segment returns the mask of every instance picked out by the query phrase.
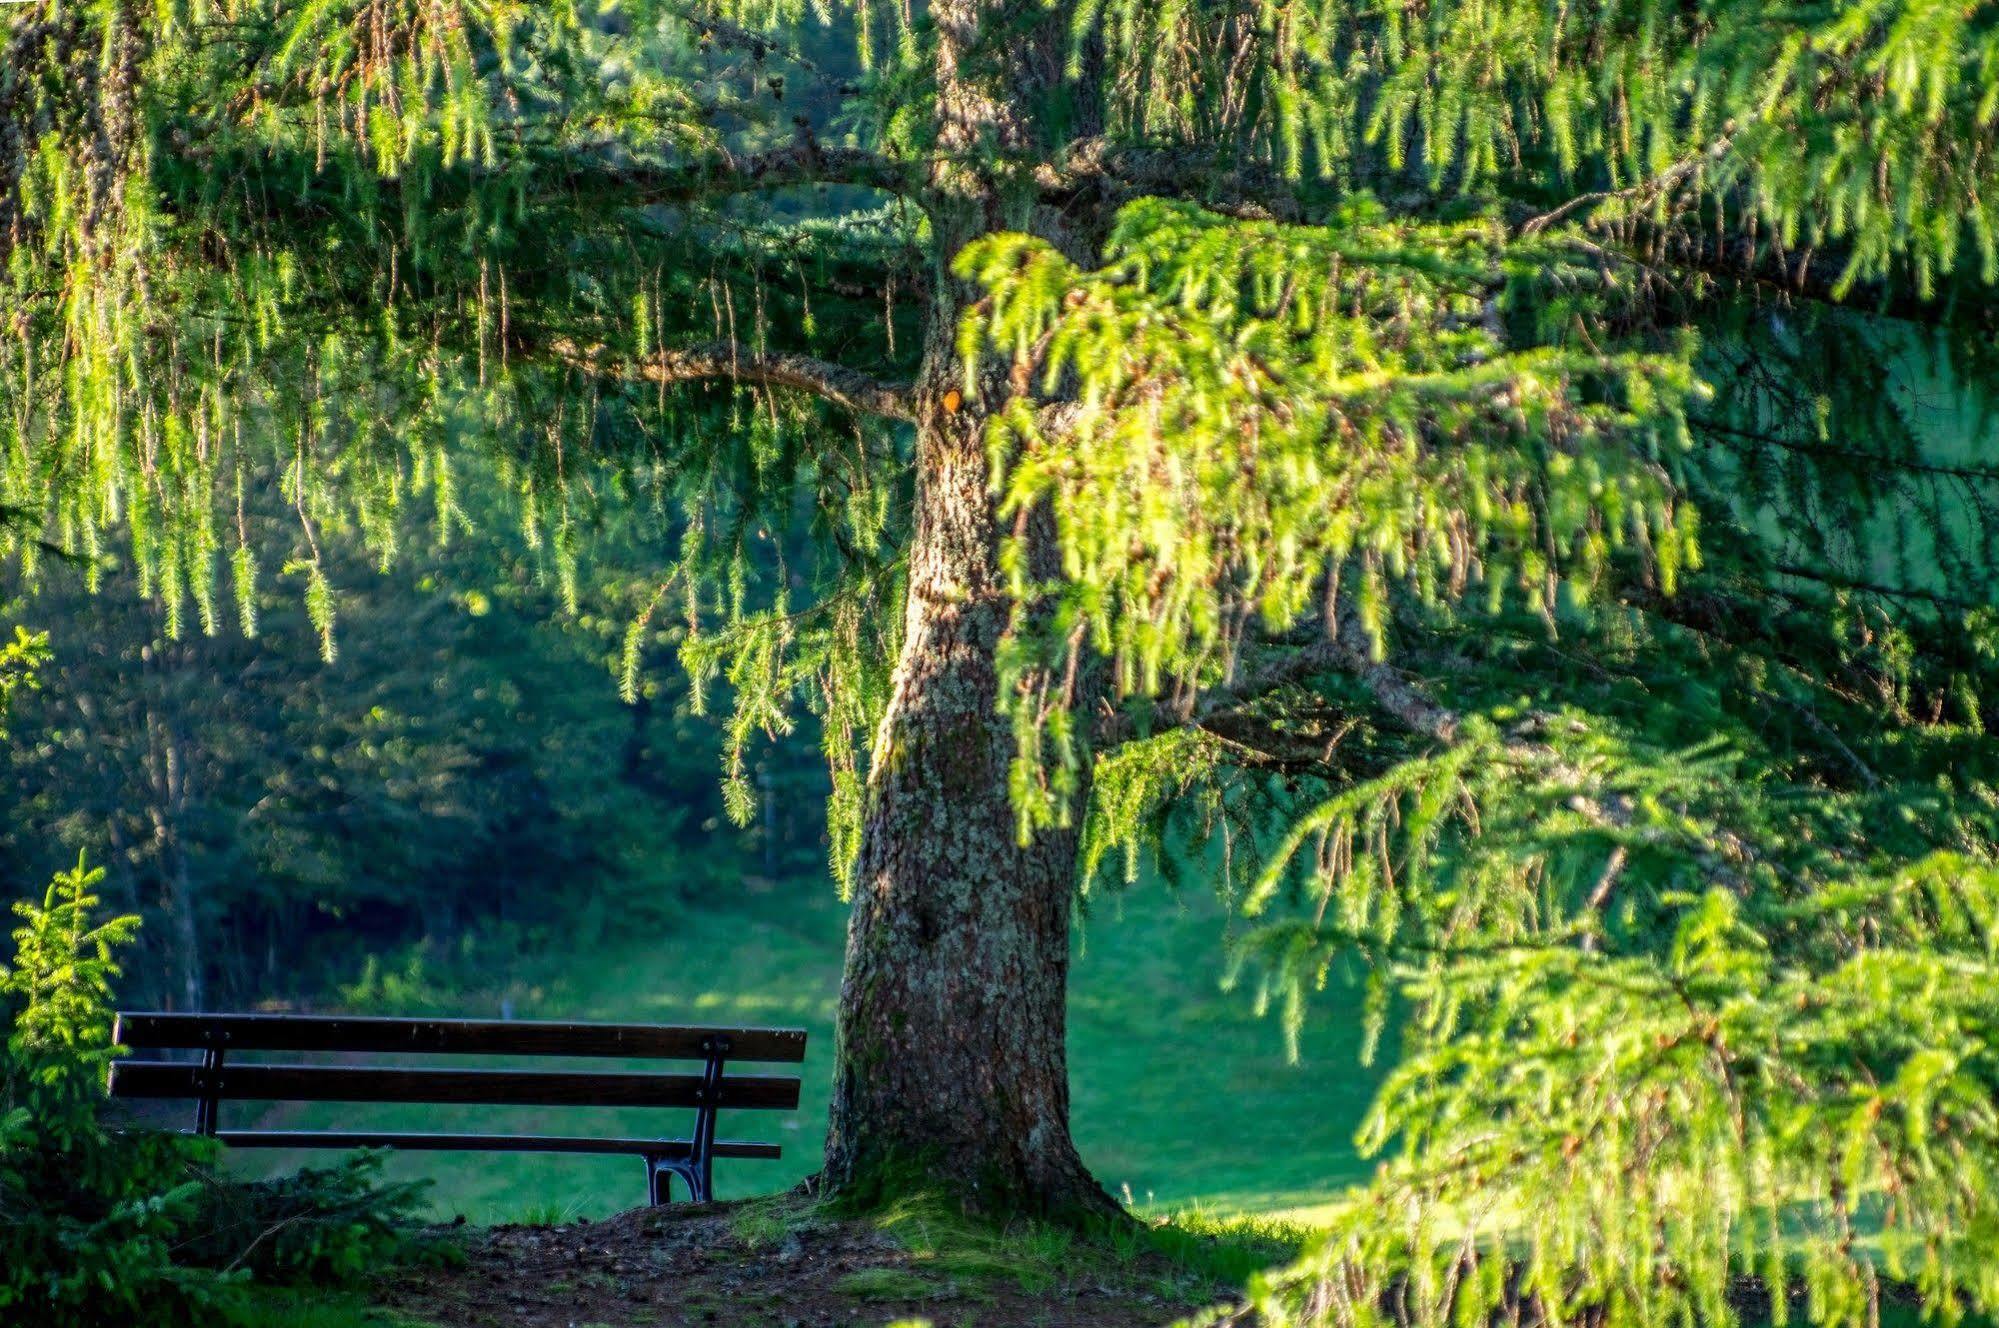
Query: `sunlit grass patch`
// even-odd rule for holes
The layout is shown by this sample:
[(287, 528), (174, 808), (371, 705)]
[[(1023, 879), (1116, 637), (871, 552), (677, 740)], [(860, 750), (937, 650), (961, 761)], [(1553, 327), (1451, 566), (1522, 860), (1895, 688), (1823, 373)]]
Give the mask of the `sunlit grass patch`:
[(554, 1226), (563, 1225), (574, 1221), (583, 1214), (584, 1204), (576, 1199), (561, 1200), (544, 1198), (530, 1201), (504, 1220), (511, 1223), (530, 1226)]
[(1232, 1287), (1242, 1287), (1258, 1272), (1296, 1259), (1312, 1242), (1315, 1232), (1311, 1225), (1291, 1219), (1260, 1215), (1215, 1216), (1194, 1208), (1140, 1228), (1143, 1245), (1186, 1273)]

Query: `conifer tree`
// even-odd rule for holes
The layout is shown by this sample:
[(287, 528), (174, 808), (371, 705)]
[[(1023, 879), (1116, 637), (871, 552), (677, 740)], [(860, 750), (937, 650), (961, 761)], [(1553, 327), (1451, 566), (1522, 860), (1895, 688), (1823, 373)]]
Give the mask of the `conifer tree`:
[[(1865, 1320), (1886, 1269), (1948, 1312), (1999, 1292), (1975, 1245), (1995, 1230), (1993, 752), (1982, 727), (1999, 679), (1991, 462), (1936, 442), (1915, 398), (1950, 399), (1969, 438), (1995, 319), (1999, 24), (1946, 0), (1846, 0), (1771, 16), (1756, 0), (1436, 0), (1388, 7), (1340, 1), (934, 0), (928, 6), (687, 0), (43, 0), (9, 16), (0, 90), (0, 236), (13, 329), (0, 348), (0, 489), (23, 566), (120, 547), (183, 630), (218, 631), (263, 575), (294, 578), (331, 654), (339, 605), (320, 540), (356, 529), (390, 561), (398, 507), (422, 500), (451, 528), (455, 471), (476, 461), (509, 478), (524, 537), (572, 568), (603, 503), (657, 510), (672, 551), (629, 644), (634, 677), (662, 614), (687, 616), (693, 676), (729, 683), (732, 804), (749, 809), (741, 749), (815, 707), (831, 765), (833, 867), (854, 898), (824, 1185), (858, 1197), (926, 1173), (979, 1203), (1085, 1213), (1110, 1207), (1069, 1143), (1063, 1011), (1070, 914), (1080, 883), (1214, 843), (1247, 911), (1300, 905), (1244, 942), (1243, 969), (1294, 1016), (1332, 962), (1367, 963), (1377, 1022), (1400, 1000), (1408, 1028), (1368, 1140), (1390, 1152), (1369, 1203), (1270, 1294), (1308, 1317), (1468, 1322), (1483, 1311), (1721, 1316), (1744, 1248), (1821, 1323)], [(233, 516), (254, 486), (276, 487), (299, 518), (289, 548), (254, 548)]]

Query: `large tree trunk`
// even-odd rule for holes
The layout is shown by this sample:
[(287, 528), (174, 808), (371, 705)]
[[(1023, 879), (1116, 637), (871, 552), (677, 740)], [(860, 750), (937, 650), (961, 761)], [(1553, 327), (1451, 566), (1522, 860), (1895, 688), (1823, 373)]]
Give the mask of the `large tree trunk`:
[(1034, 121), (1059, 77), (1067, 37), (1048, 9), (1001, 0), (938, 0), (929, 7), (940, 32), (939, 166), (932, 182), (931, 216), (938, 269), (920, 389), (916, 520), (910, 550), (905, 639), (889, 706), (875, 741), (840, 1007), (836, 1073), (824, 1178), (827, 1187), (865, 1201), (913, 1184), (940, 1183), (975, 1207), (1076, 1217), (1117, 1211), (1079, 1159), (1070, 1134), (1065, 1024), (1070, 915), (1077, 878), (1074, 834), (1044, 831), (1022, 846), (1007, 786), (1015, 740), (998, 704), (995, 657), (1012, 612), (997, 563), (999, 532), (987, 468), (983, 413), (1001, 401), (1006, 385), (997, 375), (967, 389), (955, 350), (956, 327), (973, 293), (949, 277), (948, 262), (965, 243), (1002, 227), (1036, 231), (1077, 251), (1073, 222), (1035, 208), (1006, 163), (1046, 154), (1051, 129)]
[(994, 654), (1010, 612), (995, 567), (995, 529), (977, 420), (960, 416), (932, 420), (922, 429), (918, 527), (911, 555), (907, 637), (892, 700), (876, 744), (843, 985), (826, 1180), (864, 1200), (912, 1182), (942, 1181), (975, 1206), (1076, 1215), (1114, 1207), (1086, 1171), (1071, 1141), (1065, 1034), (1070, 912), (1077, 864), (1073, 833), (1044, 832), (1020, 846), (1006, 780), (1014, 739), (997, 706)]

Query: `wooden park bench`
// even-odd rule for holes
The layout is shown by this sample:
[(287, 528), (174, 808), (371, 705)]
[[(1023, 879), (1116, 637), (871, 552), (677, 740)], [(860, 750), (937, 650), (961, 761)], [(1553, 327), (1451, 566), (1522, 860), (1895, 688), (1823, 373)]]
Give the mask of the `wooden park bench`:
[[(114, 1040), (128, 1049), (199, 1051), (200, 1062), (130, 1058), (113, 1062), (108, 1089), (114, 1097), (195, 1101), (194, 1131), (239, 1148), (377, 1148), (633, 1155), (645, 1160), (651, 1203), (670, 1202), (672, 1176), (683, 1179), (694, 1202), (711, 1202), (714, 1158), (778, 1158), (778, 1144), (715, 1139), (717, 1110), (791, 1110), (799, 1103), (799, 1077), (734, 1073), (736, 1062), (800, 1064), (805, 1056), (804, 1030), (474, 1020), (120, 1012)], [(694, 1108), (695, 1122), (689, 1138), (243, 1130), (220, 1129), (219, 1108), (224, 1101), (458, 1104), (494, 1106)], [(460, 1068), (376, 1064), (272, 1062), (267, 1053), (329, 1053), (345, 1055), (498, 1056), (645, 1059), (702, 1062), (699, 1072)]]

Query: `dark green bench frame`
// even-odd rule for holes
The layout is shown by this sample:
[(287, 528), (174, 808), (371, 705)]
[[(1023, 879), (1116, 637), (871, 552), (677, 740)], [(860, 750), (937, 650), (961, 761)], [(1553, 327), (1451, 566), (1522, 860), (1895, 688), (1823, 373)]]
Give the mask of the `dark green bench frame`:
[[(778, 1158), (779, 1144), (715, 1139), (718, 1109), (793, 1110), (799, 1102), (799, 1077), (728, 1072), (731, 1062), (798, 1064), (804, 1060), (806, 1033), (796, 1029), (272, 1015), (120, 1012), (113, 1040), (130, 1049), (200, 1051), (200, 1062), (123, 1058), (111, 1067), (109, 1091), (116, 1098), (195, 1100), (194, 1131), (235, 1147), (503, 1151), (635, 1155), (646, 1163), (650, 1203), (671, 1202), (671, 1177), (680, 1176), (695, 1203), (711, 1202), (714, 1158)], [(223, 1130), (218, 1121), (223, 1101), (282, 1101), (693, 1108), (697, 1116), (689, 1138), (603, 1138), (582, 1136)], [(228, 1062), (238, 1052), (532, 1056), (700, 1061), (700, 1072), (443, 1069), (339, 1064)]]

